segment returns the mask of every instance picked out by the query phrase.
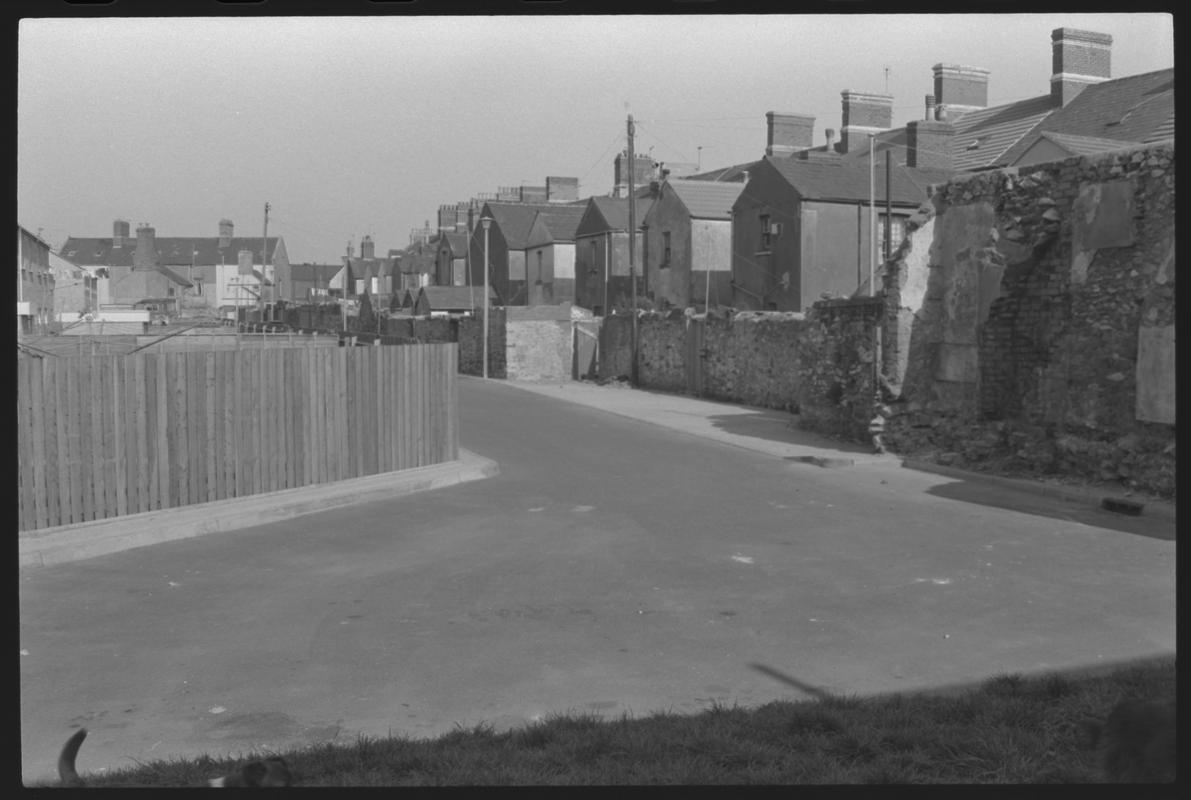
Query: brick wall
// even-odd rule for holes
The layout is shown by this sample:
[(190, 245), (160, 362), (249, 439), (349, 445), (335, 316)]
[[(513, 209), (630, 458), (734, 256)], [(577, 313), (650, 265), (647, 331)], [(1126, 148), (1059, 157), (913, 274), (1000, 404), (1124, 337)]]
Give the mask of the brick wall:
[(909, 241), (887, 271), (884, 369), (902, 389), (904, 401), (889, 425), (888, 444), (902, 452), (935, 452), (943, 461), (1012, 472), (1073, 474), (1170, 495), (1174, 492), (1174, 146), (1158, 145), (967, 176), (936, 188)]

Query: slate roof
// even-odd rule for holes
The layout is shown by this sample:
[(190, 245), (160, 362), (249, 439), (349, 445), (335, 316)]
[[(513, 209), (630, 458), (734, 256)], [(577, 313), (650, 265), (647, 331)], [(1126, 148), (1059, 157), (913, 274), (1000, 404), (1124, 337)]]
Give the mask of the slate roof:
[(468, 235), (465, 233), (447, 232), (441, 235), (441, 239), (447, 243), (453, 257), (464, 257), (468, 249)]
[[(261, 237), (232, 237), (227, 248), (219, 248), (220, 237), (155, 237), (154, 244), (160, 265), (189, 266), (193, 262), (196, 266), (238, 263), (239, 250), (252, 250), (254, 263), (264, 263), (261, 254)], [(113, 248), (113, 238), (69, 237), (60, 250), (62, 256), (81, 265), (94, 266), (132, 266), (137, 241), (133, 236), (125, 240), (121, 248)], [(267, 241), (269, 253), (274, 253), (281, 237), (269, 237)]]
[(951, 149), (953, 166), (956, 170), (968, 171), (986, 168), (1006, 163), (1006, 153), (1033, 129), (1055, 109), (1055, 102), (1049, 94), (994, 107), (970, 111), (952, 121), (956, 130)]
[[(766, 157), (766, 161), (784, 177), (803, 199), (827, 201), (867, 201), (870, 196), (870, 168), (867, 160), (828, 157), (807, 159)], [(918, 205), (926, 199), (926, 194), (919, 182), (912, 177), (910, 169), (894, 164), (890, 172), (891, 202), (902, 205)], [(882, 178), (873, 184), (877, 203), (885, 201), (885, 182)]]
[[(470, 310), (483, 303), (483, 287), (453, 286), (432, 286), (420, 287), (419, 293), (425, 296), (430, 309), (436, 311), (461, 310)], [(490, 301), (497, 301), (497, 296), (494, 288), (489, 286), (489, 295)], [(414, 305), (418, 304), (415, 297)]]
[(1058, 108), (1035, 125), (998, 163), (1008, 165), (1013, 163), (1042, 135), (1046, 133), (1115, 141), (1121, 146), (1156, 141), (1174, 137), (1174, 70), (1167, 69), (1109, 80), (1088, 86), (1065, 106)]
[(745, 186), (741, 181), (728, 183), (707, 181), (696, 181), (688, 179), (668, 180), (667, 185), (684, 204), (692, 218), (727, 220), (731, 219), (731, 208)]
[(535, 219), (535, 225), (538, 220), (543, 223), (552, 241), (557, 242), (573, 242), (575, 238), (575, 233), (586, 210), (583, 206), (560, 206), (537, 212)]
[(290, 273), (292, 281), (317, 282), (324, 284), (332, 278), (343, 268), (343, 264), (319, 264), (303, 263), (303, 264), (290, 264)]
[[(629, 224), (629, 199), (606, 196), (590, 197), (590, 203), (576, 231), (576, 235), (597, 235), (609, 231), (620, 231), (627, 232)], [(635, 200), (634, 213), (638, 230), (647, 213), (656, 200), (648, 195), (648, 188), (645, 196), (638, 196)]]
[(756, 161), (744, 164), (735, 165), (693, 175), (685, 176), (682, 180), (693, 180), (727, 182), (741, 182), (744, 178), (744, 172), (754, 170), (760, 162)]
[[(491, 216), (510, 249), (524, 249), (535, 218), (539, 211), (547, 211), (557, 206), (550, 204), (514, 203), (489, 201), (482, 207), (480, 218), (486, 213)], [(482, 227), (477, 227), (477, 231), (482, 240)]]

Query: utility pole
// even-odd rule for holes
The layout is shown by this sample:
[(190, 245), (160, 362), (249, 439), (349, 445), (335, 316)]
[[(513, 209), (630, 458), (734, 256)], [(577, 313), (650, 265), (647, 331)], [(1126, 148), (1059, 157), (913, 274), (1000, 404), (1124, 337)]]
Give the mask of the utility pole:
[(627, 121), (628, 188), (629, 202), (629, 224), (628, 251), (631, 292), (631, 318), (632, 322), (631, 351), (631, 381), (635, 387), (638, 383), (638, 360), (637, 356), (638, 338), (637, 300), (635, 258), (635, 201), (634, 180), (635, 168), (633, 115), (629, 113)]
[(264, 285), (264, 280), (267, 280), (267, 265), (268, 261), (267, 240), (268, 216), (270, 208), (270, 204), (266, 202), (264, 208), (264, 228), (262, 242), (262, 279), (260, 299), (261, 304), (263, 307), (265, 298)]

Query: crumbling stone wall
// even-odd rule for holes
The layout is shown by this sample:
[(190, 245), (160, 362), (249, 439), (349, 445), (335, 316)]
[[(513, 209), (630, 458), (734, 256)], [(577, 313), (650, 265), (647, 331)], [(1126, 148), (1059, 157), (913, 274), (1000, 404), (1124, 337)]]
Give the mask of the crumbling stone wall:
[(798, 394), (801, 382), (799, 357), (806, 324), (803, 314), (792, 312), (739, 312), (725, 318), (713, 315), (702, 322), (691, 323), (705, 325), (703, 343), (706, 350), (704, 381), (705, 397), (763, 407), (796, 411), (799, 403)]
[(874, 415), (876, 377), (876, 332), (884, 316), (884, 304), (880, 297), (816, 301), (808, 314), (798, 359), (800, 420), (801, 427), (848, 440), (868, 440), (868, 424)]
[(1171, 497), (1174, 490), (1174, 147), (1163, 144), (961, 177), (933, 189), (930, 206), (915, 219), (909, 241), (886, 268), (885, 373), (903, 392), (885, 442), (901, 452), (934, 453), (944, 462), (1014, 472), (1075, 474), (1092, 480), (1116, 481)]

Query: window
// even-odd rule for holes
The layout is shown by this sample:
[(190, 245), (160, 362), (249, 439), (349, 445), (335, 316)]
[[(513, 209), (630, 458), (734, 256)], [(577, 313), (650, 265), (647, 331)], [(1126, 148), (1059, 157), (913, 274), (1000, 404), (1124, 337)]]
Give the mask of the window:
[(661, 267), (665, 268), (670, 266), (672, 253), (671, 244), (671, 232), (667, 231), (663, 231), (663, 258)]
[(760, 247), (762, 251), (767, 251), (771, 248), (770, 217), (767, 213), (759, 216), (761, 228)]
[[(905, 238), (905, 218), (894, 215), (889, 217), (890, 237), (891, 244), (889, 250), (890, 256), (901, 244)], [(885, 240), (885, 227), (887, 215), (880, 214), (877, 223), (877, 242), (878, 256), (883, 259), (886, 257)]]

